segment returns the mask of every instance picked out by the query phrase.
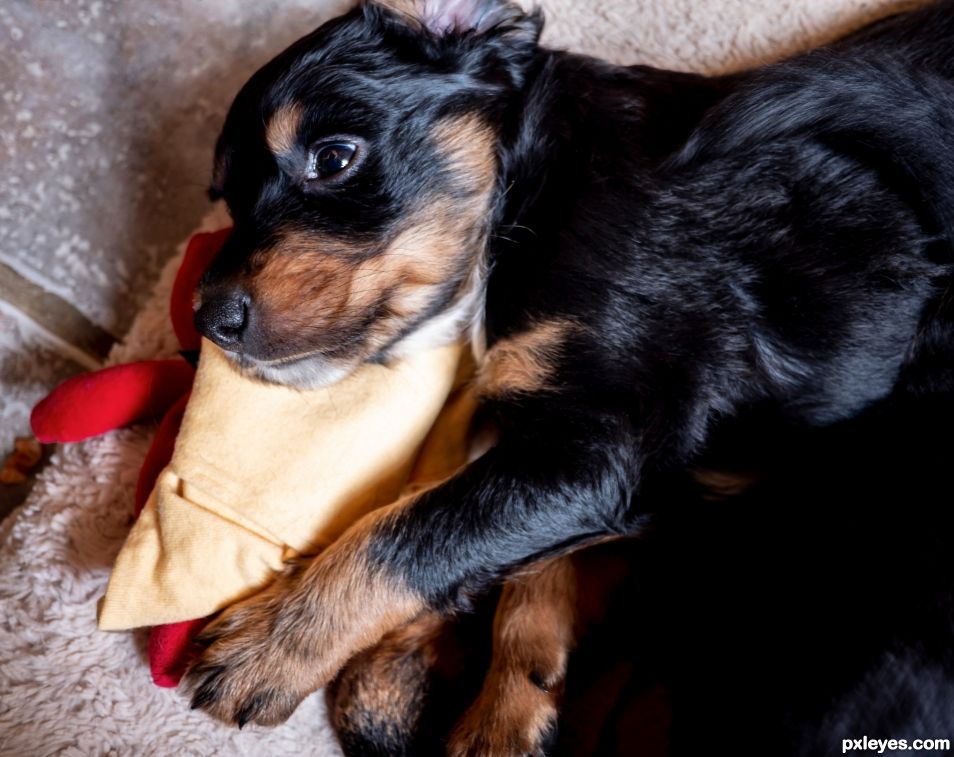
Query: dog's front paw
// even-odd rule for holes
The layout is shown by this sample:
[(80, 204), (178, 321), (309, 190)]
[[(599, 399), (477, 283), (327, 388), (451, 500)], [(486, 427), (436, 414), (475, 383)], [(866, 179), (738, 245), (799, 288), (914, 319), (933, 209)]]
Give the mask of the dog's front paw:
[(286, 630), (277, 604), (255, 598), (229, 608), (202, 633), (198, 641), (206, 647), (198, 662), (188, 672), (186, 682), (192, 693), (192, 708), (203, 710), (222, 721), (243, 726), (248, 723), (264, 725), (277, 725), (288, 719), (303, 699), (323, 683), (315, 675), (314, 662), (296, 642), (294, 635)]
[(193, 692), (193, 705), (228, 723), (274, 725), (285, 721), (304, 698), (331, 680), (355, 654), (376, 644), (387, 632), (415, 618), (425, 607), (424, 600), (399, 577), (367, 561), (365, 545), (370, 533), (368, 528), (355, 528), (315, 559), (290, 564), (285, 572), (260, 593), (223, 611), (198, 639), (207, 648), (187, 675), (187, 684)]

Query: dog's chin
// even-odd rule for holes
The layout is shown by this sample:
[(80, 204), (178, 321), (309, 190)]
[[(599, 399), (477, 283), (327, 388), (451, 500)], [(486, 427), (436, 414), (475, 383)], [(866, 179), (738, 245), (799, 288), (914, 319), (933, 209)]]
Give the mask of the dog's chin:
[(301, 389), (310, 389), (328, 386), (342, 380), (355, 371), (361, 363), (361, 359), (332, 359), (319, 353), (315, 353), (285, 360), (259, 360), (244, 354), (228, 353), (234, 365), (246, 376), (268, 383)]

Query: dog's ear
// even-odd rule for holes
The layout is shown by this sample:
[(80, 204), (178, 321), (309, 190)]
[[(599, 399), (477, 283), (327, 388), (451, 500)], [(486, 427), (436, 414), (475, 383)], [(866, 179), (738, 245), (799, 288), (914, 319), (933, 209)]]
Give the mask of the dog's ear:
[(418, 32), (424, 31), (433, 42), (433, 52), (439, 57), (442, 49), (459, 42), (476, 41), (485, 53), (490, 49), (496, 50), (496, 59), (504, 65), (517, 85), (522, 81), (524, 69), (536, 50), (544, 22), (542, 13), (537, 7), (529, 13), (512, 0), (366, 0), (365, 8), (375, 13), (381, 10), (398, 24)]
[(440, 37), (452, 34), (483, 33), (496, 29), (512, 33), (521, 31), (535, 39), (539, 36), (541, 24), (538, 13), (527, 14), (517, 3), (508, 0), (372, 0), (379, 6), (391, 11), (411, 23), (424, 28), (436, 36)]

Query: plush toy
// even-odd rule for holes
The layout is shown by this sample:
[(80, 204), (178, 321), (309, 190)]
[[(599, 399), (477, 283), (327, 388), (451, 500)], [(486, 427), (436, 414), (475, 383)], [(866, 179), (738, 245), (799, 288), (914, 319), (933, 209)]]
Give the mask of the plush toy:
[[(175, 686), (189, 661), (191, 642), (208, 615), (264, 586), (289, 557), (318, 552), (366, 511), (445, 478), (466, 460), (466, 431), (474, 403), (466, 385), (469, 367), (459, 344), (433, 349), (391, 367), (368, 365), (331, 387), (302, 391), (264, 384), (240, 375), (216, 346), (203, 342), (197, 374), (186, 361), (155, 361), (115, 367), (67, 381), (35, 408), (33, 430), (41, 441), (72, 441), (166, 411), (136, 486), (138, 518), (117, 559), (99, 614), (100, 627), (111, 631), (153, 624), (149, 652), (153, 678), (158, 685)], [(173, 325), (184, 349), (194, 349), (200, 342), (191, 325), (191, 294), (200, 274), (226, 237), (227, 231), (192, 238), (172, 296)]]
[(366, 365), (330, 387), (305, 391), (263, 383), (240, 374), (220, 349), (210, 342), (203, 342), (196, 378), (170, 460), (119, 554), (99, 614), (100, 629), (119, 630), (204, 617), (263, 587), (292, 557), (319, 552), (368, 511), (398, 499), (410, 480), (419, 450), (454, 387), (462, 347), (457, 344), (421, 352), (392, 366)]

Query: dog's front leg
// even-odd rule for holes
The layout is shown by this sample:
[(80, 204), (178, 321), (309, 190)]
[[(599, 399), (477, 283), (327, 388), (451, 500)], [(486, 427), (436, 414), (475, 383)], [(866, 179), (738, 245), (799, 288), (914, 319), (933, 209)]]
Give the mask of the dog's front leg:
[(624, 425), (603, 418), (598, 442), (590, 426), (582, 441), (549, 434), (503, 438), (495, 448), (456, 477), (413, 500), (383, 508), (358, 522), (335, 544), (311, 562), (295, 566), (263, 592), (224, 611), (202, 636), (208, 648), (188, 675), (196, 706), (227, 722), (274, 725), (288, 718), (303, 698), (329, 681), (354, 654), (376, 643), (387, 632), (429, 608), (449, 612), (465, 603), (468, 593), (505, 574), (508, 570), (540, 555), (557, 553), (580, 543), (623, 530), (638, 468)]
[(272, 726), (287, 720), (303, 698), (327, 682), (355, 653), (376, 643), (389, 630), (415, 617), (425, 606), (419, 597), (385, 569), (369, 560), (367, 543), (375, 530), (377, 518), (366, 519), (318, 558), (294, 562), (265, 590), (224, 610), (203, 632), (198, 641), (206, 647), (198, 663), (188, 672), (187, 683), (193, 690), (193, 708), (203, 709), (221, 720), (242, 726), (249, 722)]

